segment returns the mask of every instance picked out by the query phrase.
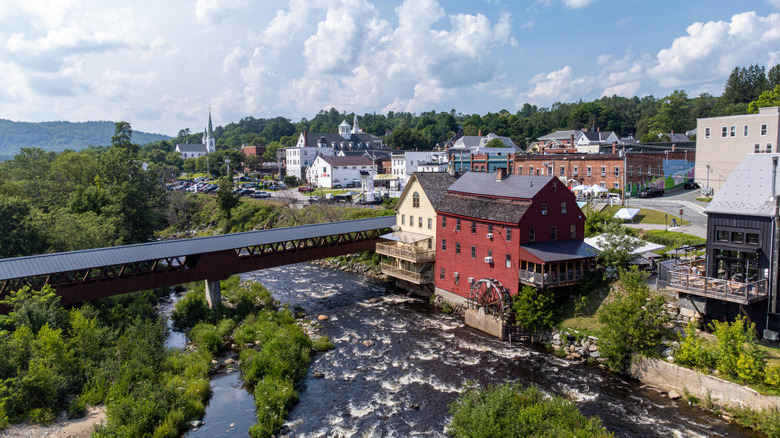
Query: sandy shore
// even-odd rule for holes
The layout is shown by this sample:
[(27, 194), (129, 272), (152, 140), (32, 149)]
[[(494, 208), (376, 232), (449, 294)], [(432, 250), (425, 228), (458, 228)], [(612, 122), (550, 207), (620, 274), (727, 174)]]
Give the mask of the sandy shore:
[(34, 424), (25, 424), (13, 425), (4, 430), (0, 431), (0, 437), (40, 437), (63, 438), (84, 438), (90, 436), (94, 425), (104, 421), (106, 417), (105, 408), (103, 405), (98, 407), (88, 407), (86, 415), (80, 419), (58, 421), (47, 426), (43, 426)]

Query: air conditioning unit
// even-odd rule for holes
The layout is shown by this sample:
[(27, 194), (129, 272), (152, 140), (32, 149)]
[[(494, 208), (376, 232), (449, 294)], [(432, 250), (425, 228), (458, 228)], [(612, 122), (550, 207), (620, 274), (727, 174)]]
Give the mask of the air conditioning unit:
[(493, 233), (487, 233), (486, 237), (489, 239), (492, 239), (493, 237)]
[(485, 257), (484, 261), (489, 264), (493, 264), (493, 258), (489, 256), (487, 257)]
[(777, 341), (778, 339), (778, 332), (773, 331), (771, 330), (765, 329), (763, 333), (764, 340), (765, 339), (773, 341)]
[(459, 273), (458, 272), (454, 272), (454, 277), (459, 277)]
[(475, 281), (474, 277), (468, 277), (468, 283), (473, 284)]

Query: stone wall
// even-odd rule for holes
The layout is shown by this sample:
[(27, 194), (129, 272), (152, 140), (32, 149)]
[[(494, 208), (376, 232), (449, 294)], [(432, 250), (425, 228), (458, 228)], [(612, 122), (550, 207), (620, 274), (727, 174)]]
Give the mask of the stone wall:
[(780, 397), (763, 395), (748, 387), (744, 386), (661, 360), (642, 357), (636, 357), (629, 369), (629, 375), (649, 385), (670, 393), (674, 391), (682, 394), (686, 391), (702, 400), (708, 399), (708, 394), (712, 401), (720, 405), (749, 407), (754, 410), (762, 410), (775, 407), (780, 407)]

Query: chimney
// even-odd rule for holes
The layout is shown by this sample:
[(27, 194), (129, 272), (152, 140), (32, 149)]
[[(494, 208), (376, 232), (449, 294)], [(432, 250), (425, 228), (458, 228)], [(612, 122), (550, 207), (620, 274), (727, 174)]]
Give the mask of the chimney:
[(308, 132), (306, 129), (303, 133), (304, 137), (304, 147), (308, 147)]
[(500, 167), (496, 169), (496, 182), (501, 182), (505, 175), (504, 174), (505, 169)]
[(482, 132), (483, 131), (479, 130), (478, 135), (480, 138), (482, 136)]
[(574, 143), (575, 137), (574, 139), (574, 134), (571, 134), (570, 137), (570, 141), (569, 148), (574, 147)]
[(600, 127), (597, 127), (596, 130), (597, 133), (600, 133)]
[(617, 143), (616, 141), (613, 141), (612, 146), (612, 154), (615, 154), (616, 153), (616, 149)]
[(671, 151), (674, 152), (675, 152), (676, 145), (674, 144), (672, 144)]

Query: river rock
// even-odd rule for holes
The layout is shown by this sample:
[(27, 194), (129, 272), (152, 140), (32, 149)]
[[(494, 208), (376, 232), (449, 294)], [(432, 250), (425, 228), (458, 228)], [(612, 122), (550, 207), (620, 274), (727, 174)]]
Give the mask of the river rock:
[(205, 423), (199, 420), (194, 420), (190, 422), (191, 426), (195, 428), (200, 427), (205, 424)]
[(560, 341), (561, 337), (560, 333), (556, 333), (553, 335), (553, 339), (557, 341)]
[(329, 319), (328, 316), (324, 315), (319, 315), (318, 318), (319, 321), (327, 321)]
[(571, 357), (571, 359), (578, 360), (582, 358), (582, 356), (578, 353), (575, 352), (570, 355)]
[(596, 350), (597, 351), (591, 351), (589, 354), (589, 356), (595, 359), (601, 358), (600, 357), (600, 352)]
[(666, 348), (662, 353), (663, 356), (665, 357), (669, 357), (673, 355), (674, 354), (674, 350), (671, 348)]
[(590, 344), (588, 348), (589, 353), (590, 352), (593, 352), (598, 350), (598, 346), (594, 344)]
[(371, 340), (365, 340), (362, 342), (363, 346), (367, 347), (371, 347), (376, 344), (375, 343), (375, 342)]
[(229, 358), (224, 361), (225, 366), (226, 365), (230, 365), (235, 363), (236, 362), (235, 359), (231, 358)]
[(318, 379), (324, 378), (324, 374), (321, 372), (314, 372), (313, 374), (313, 378)]
[(670, 390), (672, 391), (669, 391), (668, 396), (671, 399), (677, 399), (681, 398), (681, 395), (675, 391), (674, 390)]

